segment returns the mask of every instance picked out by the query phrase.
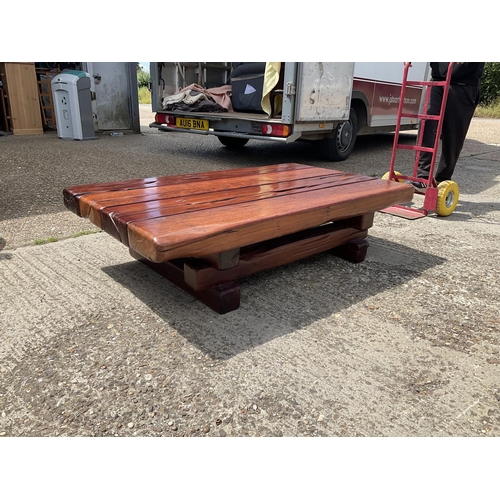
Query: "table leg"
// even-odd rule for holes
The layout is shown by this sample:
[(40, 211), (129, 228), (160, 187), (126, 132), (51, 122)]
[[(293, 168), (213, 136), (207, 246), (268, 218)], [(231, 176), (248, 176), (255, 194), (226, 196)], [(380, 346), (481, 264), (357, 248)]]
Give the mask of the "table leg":
[(206, 305), (219, 314), (224, 314), (238, 308), (240, 304), (240, 288), (238, 284), (232, 281), (228, 281), (200, 291), (195, 290), (185, 282), (184, 275), (184, 263), (185, 259), (178, 259), (161, 263), (154, 263), (145, 258), (131, 249), (129, 249), (130, 255), (170, 281)]
[(187, 258), (155, 263), (150, 261), (133, 250), (129, 249), (131, 256), (138, 260), (220, 314), (224, 314), (238, 308), (240, 304), (240, 287), (234, 280), (262, 271), (300, 260), (324, 251), (329, 251), (339, 257), (355, 263), (361, 262), (365, 259), (368, 245), (366, 238), (369, 229), (372, 225), (374, 213), (371, 213), (339, 221), (246, 247), (211, 255), (207, 260)]
[(184, 278), (189, 286), (195, 290), (202, 290), (225, 282), (234, 280), (312, 256), (316, 254), (334, 249), (339, 249), (335, 255), (354, 262), (360, 262), (364, 259), (368, 245), (365, 239), (373, 221), (373, 214), (365, 215), (328, 224), (246, 247), (240, 249), (238, 265), (227, 269), (217, 269), (204, 259), (186, 259), (184, 266)]
[(330, 253), (338, 257), (353, 263), (359, 263), (365, 260), (369, 244), (366, 239), (355, 239), (345, 244), (330, 250)]

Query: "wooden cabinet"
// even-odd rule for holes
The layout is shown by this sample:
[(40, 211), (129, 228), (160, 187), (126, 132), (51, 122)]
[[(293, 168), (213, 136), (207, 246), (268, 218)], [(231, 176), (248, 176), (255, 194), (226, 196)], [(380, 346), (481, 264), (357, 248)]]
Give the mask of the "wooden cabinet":
[(43, 130), (38, 88), (36, 72), (34, 63), (8, 62), (0, 63), (0, 78), (3, 83), (3, 88), (6, 104), (10, 131), (15, 135), (26, 135), (43, 134)]

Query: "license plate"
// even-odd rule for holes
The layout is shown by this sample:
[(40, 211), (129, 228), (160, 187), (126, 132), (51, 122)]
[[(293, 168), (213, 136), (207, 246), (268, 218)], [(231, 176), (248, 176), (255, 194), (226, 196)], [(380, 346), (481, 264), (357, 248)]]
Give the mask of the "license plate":
[(209, 121), (207, 120), (192, 118), (176, 117), (176, 126), (180, 128), (190, 129), (197, 130), (209, 130)]

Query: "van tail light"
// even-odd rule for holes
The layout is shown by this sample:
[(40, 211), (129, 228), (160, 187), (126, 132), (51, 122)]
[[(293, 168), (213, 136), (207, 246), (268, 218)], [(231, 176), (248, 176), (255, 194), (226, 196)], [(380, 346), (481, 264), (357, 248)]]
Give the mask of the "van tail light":
[(285, 137), (289, 136), (291, 132), (291, 128), (287, 125), (277, 124), (271, 124), (267, 123), (262, 125), (262, 134), (265, 135), (274, 136)]
[(161, 124), (165, 124), (169, 126), (175, 126), (175, 118), (173, 115), (169, 115), (164, 113), (157, 113), (155, 116), (155, 122)]

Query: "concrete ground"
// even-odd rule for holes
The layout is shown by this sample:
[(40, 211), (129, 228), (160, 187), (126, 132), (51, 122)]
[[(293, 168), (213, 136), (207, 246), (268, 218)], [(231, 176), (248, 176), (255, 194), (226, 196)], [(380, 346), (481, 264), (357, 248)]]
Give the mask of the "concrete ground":
[[(455, 177), (462, 191), (457, 209), (447, 218), (432, 216), (413, 221), (378, 212), (368, 238), (370, 245), (366, 261), (355, 265), (325, 254), (241, 280), (241, 307), (222, 317), (131, 258), (122, 244), (64, 208), (61, 190), (70, 185), (291, 162), (380, 176), (389, 170), (392, 136), (361, 137), (352, 156), (343, 163), (325, 163), (311, 144), (276, 145), (252, 141), (240, 153), (228, 151), (213, 137), (161, 133), (146, 126), (153, 119), (148, 107), (141, 106), (142, 133), (113, 137), (102, 133), (96, 141), (62, 141), (54, 134), (0, 137), (0, 233), (7, 241), (0, 258), (0, 436), (500, 436), (500, 267), (500, 120), (473, 120)], [(409, 175), (414, 155), (404, 150), (398, 170)], [(415, 136), (409, 133), (403, 140), (411, 143)]]

